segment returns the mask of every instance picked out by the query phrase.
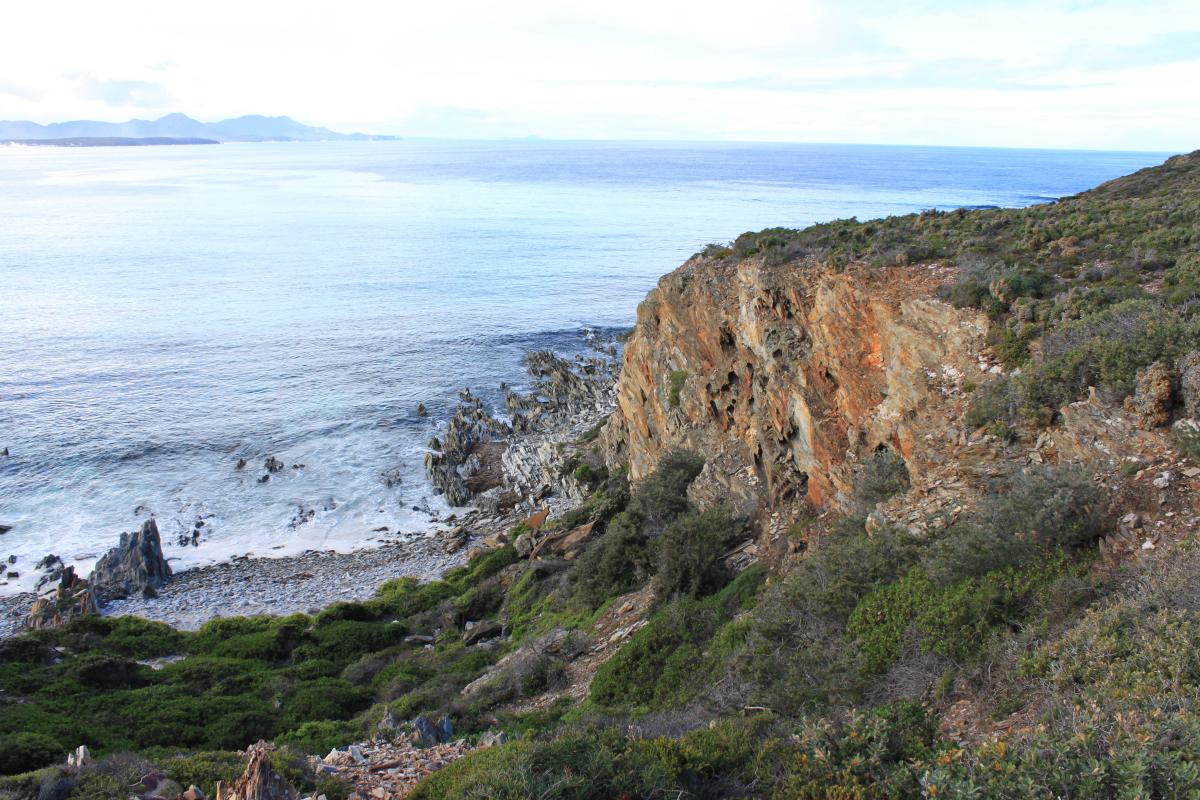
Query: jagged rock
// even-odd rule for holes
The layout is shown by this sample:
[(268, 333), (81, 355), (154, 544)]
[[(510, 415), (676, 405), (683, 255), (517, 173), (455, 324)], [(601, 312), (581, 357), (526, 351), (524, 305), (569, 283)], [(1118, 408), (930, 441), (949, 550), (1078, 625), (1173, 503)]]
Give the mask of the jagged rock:
[(416, 410), (416, 415), (419, 417), (427, 417), (429, 412), (426, 407), (423, 403), (418, 403)]
[(1147, 430), (1167, 425), (1170, 420), (1174, 397), (1176, 376), (1168, 365), (1160, 361), (1138, 370), (1135, 391), (1132, 397), (1125, 399), (1125, 410), (1132, 415), (1139, 427)]
[(269, 758), (271, 747), (262, 741), (250, 748), (250, 761), (243, 774), (231, 784), (218, 780), (213, 800), (297, 800), (298, 794), (295, 788), (271, 768)]
[(572, 553), (580, 550), (582, 546), (591, 536), (597, 524), (593, 521), (570, 530), (549, 534), (539, 541), (531, 554), (532, 558), (543, 558), (550, 556), (565, 557)]
[(155, 519), (150, 519), (144, 523), (139, 531), (132, 533), (122, 533), (119, 546), (110, 550), (97, 562), (89, 581), (98, 596), (107, 599), (123, 598), (141, 593), (148, 588), (156, 590), (162, 587), (172, 574), (171, 569), (163, 556), (158, 528)]
[(469, 630), (465, 632), (463, 639), (465, 645), (469, 646), (477, 644), (485, 640), (499, 637), (503, 632), (503, 626), (494, 621), (485, 621), (477, 624)]
[(413, 743), (420, 747), (431, 747), (438, 744), (438, 735), (437, 730), (427, 717), (422, 715), (415, 718), (412, 723), (414, 731), (413, 736)]
[(49, 554), (37, 562), (35, 569), (42, 573), (38, 578), (35, 584), (35, 591), (41, 593), (43, 588), (60, 581), (65, 567), (64, 563), (58, 555)]
[(467, 389), (460, 392), (460, 405), (448, 424), (442, 441), (430, 440), (430, 450), (425, 457), (425, 469), (428, 479), (452, 506), (463, 506), (476, 494), (498, 484), (497, 468), (504, 441), (512, 432), (510, 427), (487, 412), (482, 401)]
[(381, 478), (384, 484), (388, 488), (392, 488), (401, 485), (403, 481), (402, 472), (401, 468), (400, 467), (389, 469), (381, 473)]
[(444, 743), (450, 741), (454, 734), (453, 726), (449, 718), (443, 717), (434, 725), (439, 742)]
[(93, 760), (89, 748), (85, 745), (81, 745), (67, 757), (67, 766), (75, 768), (79, 768), (91, 765)]
[(264, 468), (270, 473), (277, 473), (283, 470), (285, 467), (284, 463), (274, 456), (271, 456), (266, 459), (264, 463)]
[(6, 534), (13, 529), (13, 526), (4, 524), (0, 524), (0, 535)]
[(200, 788), (193, 784), (180, 796), (180, 800), (206, 800), (206, 796)]
[(59, 585), (52, 596), (35, 599), (25, 621), (26, 627), (36, 630), (58, 628), (82, 616), (99, 613), (99, 609), (94, 591), (88, 582), (75, 576), (74, 567), (66, 567), (62, 570)]
[(242, 457), (237, 460), (235, 467), (236, 470), (242, 470), (247, 466), (248, 462), (246, 458)]

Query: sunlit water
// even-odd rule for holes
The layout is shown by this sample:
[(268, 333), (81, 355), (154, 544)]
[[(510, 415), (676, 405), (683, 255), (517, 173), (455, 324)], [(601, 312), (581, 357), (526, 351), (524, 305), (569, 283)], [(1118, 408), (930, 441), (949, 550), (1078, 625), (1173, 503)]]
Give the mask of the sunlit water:
[[(1164, 159), (1154, 154), (839, 146), (508, 142), (504, 143), (401, 142), (80, 149), (0, 147), (0, 452), (0, 523), (14, 526), (0, 541), (0, 558), (15, 553), (22, 576), (0, 591), (29, 588), (34, 560), (52, 551), (87, 570), (93, 558), (138, 524), (137, 506), (155, 513), (177, 568), (243, 553), (281, 554), (313, 547), (347, 549), (367, 543), (376, 528), (411, 531), (429, 527), (428, 510), (446, 510), (421, 477), (423, 445), (454, 408), (456, 390), (468, 385), (494, 402), (500, 381), (521, 382), (520, 356), (530, 348), (580, 349), (583, 326), (614, 329), (631, 325), (636, 305), (658, 278), (708, 242), (726, 240), (745, 230), (855, 216), (865, 218), (935, 207), (1024, 205), (1068, 194)], [(199, 518), (206, 522), (198, 548), (175, 543)], [(289, 468), (260, 485), (266, 456), (277, 455)], [(312, 522), (290, 526), (300, 506), (317, 510)], [(397, 468), (404, 482), (389, 489), (379, 476)]]

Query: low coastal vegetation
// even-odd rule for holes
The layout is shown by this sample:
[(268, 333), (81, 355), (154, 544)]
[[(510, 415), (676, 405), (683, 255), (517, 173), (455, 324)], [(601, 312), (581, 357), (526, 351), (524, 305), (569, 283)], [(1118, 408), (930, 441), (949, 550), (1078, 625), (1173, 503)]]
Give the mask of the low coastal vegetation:
[[(1027, 450), (994, 465), (954, 514), (894, 521), (877, 510), (918, 493), (904, 459), (886, 446), (860, 460), (849, 498), (786, 521), (785, 555), (738, 560), (755, 522), (719, 505), (697, 506), (688, 493), (706, 466), (700, 453), (668, 450), (652, 473), (631, 486), (624, 471), (579, 458), (565, 469), (589, 494), (575, 509), (543, 525), (543, 535), (588, 530), (580, 551), (535, 557), (517, 548), (529, 526), (435, 582), (391, 581), (367, 602), (337, 603), (316, 615), (220, 619), (189, 633), (134, 618), (92, 617), (0, 642), (0, 796), (27, 800), (126, 799), (129, 785), (152, 766), (182, 786), (194, 783), (206, 792), (243, 769), (241, 750), (260, 738), (274, 741), (273, 767), (307, 792), (344, 800), (348, 786), (313, 772), (303, 757), (374, 736), (383, 718), (448, 717), (468, 741), (501, 728), (510, 739), (450, 763), (418, 786), (412, 798), (1092, 798), (1200, 796), (1200, 547), (1193, 530), (1170, 543), (1140, 531), (1132, 558), (1113, 558), (1109, 538), (1132, 525), (1126, 491), (1144, 470), (1137, 464), (1102, 474)], [(1200, 168), (1192, 156), (1060, 202), (1027, 209), (943, 212), (748, 234), (705, 251), (703, 258), (898, 264), (943, 260), (957, 265), (959, 278), (942, 289), (946, 301), (986, 311), (1004, 374), (967, 387), (966, 423), (1002, 443), (1037, 440), (1065, 405), (1096, 389), (1110, 404), (1136, 393), (1151, 363), (1174, 363), (1200, 345)], [(81, 743), (100, 759), (93, 767), (68, 774), (58, 763)], [(1142, 506), (1169, 519), (1166, 477)], [(689, 375), (671, 372), (667, 403), (677, 407)], [(1195, 455), (1186, 425), (1171, 447)], [(576, 446), (591, 448), (602, 434), (596, 427)]]

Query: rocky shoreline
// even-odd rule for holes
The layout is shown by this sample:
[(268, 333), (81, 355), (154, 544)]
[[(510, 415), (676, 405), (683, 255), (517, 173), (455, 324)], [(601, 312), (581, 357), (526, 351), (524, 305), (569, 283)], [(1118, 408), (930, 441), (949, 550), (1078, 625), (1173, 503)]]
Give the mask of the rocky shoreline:
[[(453, 445), (434, 451), (426, 465), (432, 483), (460, 506), (475, 506), (446, 519), (454, 528), (400, 534), (386, 543), (346, 553), (312, 550), (289, 557), (243, 557), (170, 575), (151, 591), (110, 600), (101, 606), (105, 616), (135, 615), (190, 631), (217, 617), (269, 614), (314, 613), (336, 602), (362, 600), (373, 596), (382, 583), (402, 576), (432, 581), (465, 561), (473, 543), (492, 548), (505, 542), (514, 524), (537, 512), (558, 513), (576, 504), (587, 492), (567, 464), (559, 443), (575, 440), (603, 422), (615, 407), (616, 344), (589, 340), (600, 358), (577, 358), (572, 362), (544, 352), (531, 353), (527, 361), (534, 388), (532, 394), (520, 395), (502, 386), (513, 424), (495, 419), (469, 391), (464, 389), (462, 406), (448, 428)], [(39, 594), (27, 593), (0, 597), (0, 640), (20, 633)]]

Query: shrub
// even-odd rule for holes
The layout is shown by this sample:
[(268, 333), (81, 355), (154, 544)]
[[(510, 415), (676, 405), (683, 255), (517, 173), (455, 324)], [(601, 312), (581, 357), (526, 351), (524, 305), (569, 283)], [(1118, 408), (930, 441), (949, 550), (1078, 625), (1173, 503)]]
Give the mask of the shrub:
[(215, 790), (215, 786), (218, 781), (232, 782), (245, 770), (246, 759), (237, 752), (229, 751), (202, 751), (192, 754), (176, 754), (158, 761), (163, 773), (185, 788), (191, 785), (196, 785), (210, 797)]
[(653, 560), (651, 550), (646, 539), (637, 528), (635, 518), (628, 512), (622, 512), (611, 521), (603, 535), (586, 549), (580, 557), (572, 574), (575, 581), (574, 598), (585, 607), (596, 609), (609, 599), (632, 590), (645, 583), (652, 573)]
[(1003, 486), (985, 496), (978, 513), (980, 520), (986, 520), (993, 529), (1013, 536), (1030, 535), (1039, 546), (1078, 547), (1092, 543), (1105, 532), (1106, 521), (1100, 492), (1088, 473), (1079, 467), (1040, 465), (1010, 476)]
[(303, 753), (321, 755), (336, 747), (341, 747), (353, 740), (360, 734), (359, 726), (353, 722), (323, 720), (304, 722), (294, 729), (276, 738), (276, 743), (287, 746)]
[(21, 732), (10, 735), (0, 736), (0, 774), (13, 774), (26, 772), (56, 762), (65, 757), (67, 750), (60, 742), (43, 733)]
[(700, 473), (704, 465), (704, 459), (692, 453), (675, 450), (665, 454), (654, 471), (637, 486), (630, 503), (629, 510), (635, 515), (643, 533), (650, 537), (658, 536), (675, 517), (689, 510), (690, 504), (687, 498), (687, 488)]
[(747, 537), (748, 531), (744, 523), (735, 519), (722, 508), (711, 508), (701, 512), (687, 513), (673, 521), (657, 541), (657, 569), (655, 591), (657, 602), (677, 597), (699, 598), (717, 591), (727, 583), (730, 576), (721, 559), (732, 544)]
[(855, 477), (854, 485), (855, 503), (862, 514), (871, 509), (878, 503), (907, 490), (910, 484), (909, 472), (903, 458), (884, 445), (880, 445), (861, 465)]
[(598, 669), (591, 685), (591, 700), (599, 706), (645, 713), (650, 710), (679, 707), (710, 689), (706, 682), (725, 670), (731, 647), (741, 644), (741, 633), (729, 631), (727, 627), (735, 615), (753, 605), (765, 575), (763, 568), (753, 568), (744, 572), (720, 592), (703, 600), (680, 599), (666, 605), (611, 658)]
[(669, 382), (668, 403), (670, 408), (679, 408), (681, 401), (681, 392), (688, 375), (687, 371), (679, 370), (673, 370), (669, 376)]

